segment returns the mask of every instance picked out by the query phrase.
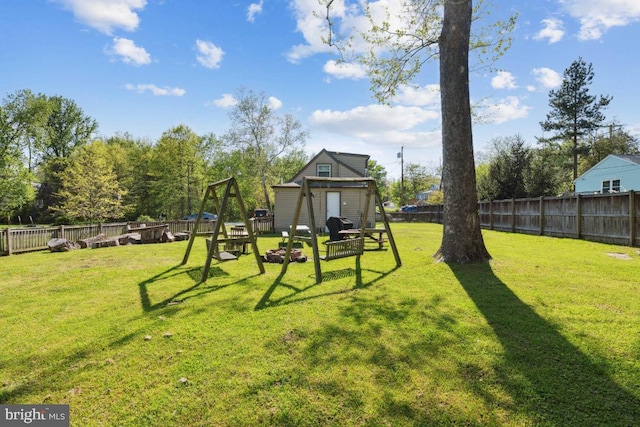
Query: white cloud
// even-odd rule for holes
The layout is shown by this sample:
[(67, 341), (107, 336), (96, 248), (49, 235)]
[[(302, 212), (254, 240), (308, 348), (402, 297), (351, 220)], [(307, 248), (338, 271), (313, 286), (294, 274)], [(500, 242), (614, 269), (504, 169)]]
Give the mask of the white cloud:
[(348, 79), (357, 80), (365, 78), (367, 75), (365, 68), (359, 64), (342, 62), (338, 62), (334, 60), (329, 60), (323, 67), (324, 72), (330, 75), (339, 79)]
[(198, 39), (196, 42), (198, 52), (197, 59), (200, 64), (207, 68), (216, 69), (220, 67), (220, 63), (225, 52), (222, 49), (211, 42), (200, 40)]
[(524, 118), (526, 118), (531, 107), (522, 104), (518, 98), (514, 96), (509, 96), (495, 104), (483, 105), (481, 115), (484, 122), (490, 122), (496, 124), (500, 124), (509, 121)]
[(534, 37), (534, 39), (539, 40), (543, 40), (547, 39), (549, 44), (552, 44), (560, 41), (563, 37), (565, 33), (563, 28), (563, 24), (561, 20), (553, 18), (541, 20), (544, 28), (537, 33)]
[(438, 84), (433, 84), (418, 88), (404, 85), (399, 88), (397, 93), (392, 100), (395, 103), (414, 106), (433, 106), (439, 108), (440, 104), (440, 88)]
[(374, 104), (355, 108), (345, 111), (321, 110), (314, 111), (309, 118), (310, 125), (319, 133), (324, 132), (343, 136), (352, 141), (358, 140), (370, 145), (377, 145), (386, 146), (391, 145), (432, 146), (440, 143), (439, 131), (432, 131), (428, 132), (417, 130), (415, 128), (439, 117), (438, 113), (417, 107), (389, 106)]
[(262, 13), (263, 4), (263, 0), (259, 0), (261, 1), (258, 3), (253, 3), (249, 5), (247, 12), (247, 21), (252, 22), (256, 21), (255, 20), (255, 16), (258, 14)]
[[(332, 25), (332, 42), (349, 40), (349, 53), (365, 53), (368, 47), (360, 35), (371, 27), (371, 22), (363, 12), (362, 7), (367, 7), (374, 22), (381, 23), (388, 20), (391, 29), (402, 29), (411, 32), (406, 26), (408, 12), (404, 4), (407, 0), (379, 0), (367, 2), (354, 2), (339, 1), (333, 2), (330, 10)], [(288, 60), (295, 63), (306, 57), (319, 53), (337, 52), (335, 47), (330, 46), (326, 43), (330, 34), (326, 17), (327, 13), (326, 2), (318, 2), (318, 0), (292, 0), (291, 4), (297, 24), (297, 31), (301, 33), (306, 42), (292, 47), (287, 56)], [(434, 28), (434, 37), (437, 37), (438, 27), (437, 24)]]
[(533, 68), (532, 73), (535, 77), (537, 82), (541, 85), (543, 89), (552, 89), (557, 87), (561, 85), (562, 81), (562, 76), (554, 70), (544, 67), (539, 68)]
[(147, 2), (146, 0), (54, 0), (73, 12), (74, 16), (81, 22), (102, 32), (110, 35), (116, 29), (122, 29), (126, 31), (133, 31), (137, 29), (140, 20), (136, 11), (143, 10)]
[[(209, 102), (205, 105), (214, 105), (218, 107), (225, 108), (235, 107), (238, 103), (238, 101), (232, 94), (226, 93), (219, 98), (211, 102)], [(268, 106), (273, 110), (277, 110), (281, 108), (283, 104), (278, 98), (272, 96), (268, 98)]]
[(640, 2), (637, 0), (560, 0), (560, 2), (571, 16), (580, 21), (581, 27), (578, 38), (582, 40), (592, 40), (601, 38), (604, 33), (612, 27), (629, 25), (640, 21)]
[(278, 98), (272, 96), (268, 98), (269, 108), (270, 106), (271, 110), (277, 110), (281, 108), (283, 104)]
[(503, 71), (499, 71), (496, 76), (491, 79), (491, 86), (495, 89), (515, 89), (518, 87), (515, 82), (515, 77), (509, 72)]
[(134, 91), (138, 93), (142, 93), (149, 92), (156, 96), (183, 96), (186, 92), (185, 90), (177, 87), (172, 88), (168, 87), (159, 87), (154, 84), (140, 84), (136, 85), (128, 84), (125, 87), (127, 90)]
[(133, 40), (115, 37), (117, 38), (114, 38), (112, 47), (108, 52), (109, 54), (117, 56), (124, 62), (135, 65), (146, 65), (151, 63), (151, 58), (144, 48), (136, 46)]
[[(213, 101), (213, 105), (223, 108), (228, 108), (237, 105), (237, 100), (232, 94), (226, 93), (219, 98)], [(207, 103), (208, 106), (212, 103)]]

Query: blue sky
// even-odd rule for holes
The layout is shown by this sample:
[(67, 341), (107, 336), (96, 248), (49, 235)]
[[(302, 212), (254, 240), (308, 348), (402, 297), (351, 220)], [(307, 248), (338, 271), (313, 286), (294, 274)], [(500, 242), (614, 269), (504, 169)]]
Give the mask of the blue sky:
[[(229, 127), (228, 114), (240, 86), (267, 95), (279, 114), (293, 114), (310, 133), (306, 149), (310, 155), (323, 149), (367, 154), (385, 167), (392, 178), (401, 175), (397, 153), (404, 147), (405, 160), (435, 169), (441, 160), (440, 120), (437, 63), (426, 67), (415, 82), (418, 88), (403, 88), (388, 106), (378, 105), (371, 94), (366, 74), (361, 67), (336, 65), (337, 52), (320, 40), (327, 34), (324, 7), (316, 0), (4, 0), (0, 1), (0, 93), (2, 97), (21, 89), (70, 98), (99, 123), (99, 136), (109, 137), (120, 131), (153, 140), (175, 125), (186, 124), (199, 134), (224, 134)], [(590, 92), (614, 97), (606, 113), (608, 120), (617, 120), (631, 133), (640, 137), (640, 0), (494, 0), (495, 16), (505, 17), (517, 12), (519, 16), (511, 49), (494, 65), (501, 70), (479, 69), (471, 75), (471, 97), (484, 121), (474, 124), (474, 143), (476, 151), (484, 150), (493, 137), (520, 134), (531, 146), (542, 133), (539, 124), (548, 112), (548, 91), (560, 85), (563, 71), (579, 57), (594, 65), (595, 77)], [(346, 34), (364, 22), (358, 11), (336, 0), (333, 11), (341, 33)], [(369, 1), (374, 8), (388, 7), (395, 17), (398, 0)]]

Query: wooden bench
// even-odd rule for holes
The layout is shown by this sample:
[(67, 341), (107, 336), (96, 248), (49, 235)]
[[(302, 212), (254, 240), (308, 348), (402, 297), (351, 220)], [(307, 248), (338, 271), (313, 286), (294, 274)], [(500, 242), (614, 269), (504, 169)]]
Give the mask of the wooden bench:
[(326, 255), (319, 257), (322, 259), (328, 261), (334, 259), (358, 255), (362, 255), (364, 248), (364, 238), (360, 237), (347, 239), (344, 240), (324, 242), (326, 249)]

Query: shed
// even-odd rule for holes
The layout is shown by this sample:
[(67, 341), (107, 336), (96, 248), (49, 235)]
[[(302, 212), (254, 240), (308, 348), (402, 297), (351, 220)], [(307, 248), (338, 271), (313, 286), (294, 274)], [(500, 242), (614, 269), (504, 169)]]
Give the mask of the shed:
[[(293, 175), (289, 182), (273, 186), (275, 196), (274, 217), (274, 226), (277, 231), (288, 230), (292, 223), (302, 180), (305, 176), (314, 177), (357, 178), (367, 177), (368, 155), (336, 152), (331, 152), (323, 149), (316, 155), (302, 168)], [(365, 204), (366, 195), (359, 183), (326, 183), (312, 186), (313, 202), (316, 224), (312, 225), (317, 229), (321, 229), (325, 227), (326, 220), (330, 217), (345, 217), (354, 222), (355, 226), (359, 227)], [(305, 210), (302, 211), (298, 223), (300, 225), (312, 226)], [(371, 203), (367, 217), (371, 219), (367, 225), (372, 227), (375, 216), (375, 203)]]

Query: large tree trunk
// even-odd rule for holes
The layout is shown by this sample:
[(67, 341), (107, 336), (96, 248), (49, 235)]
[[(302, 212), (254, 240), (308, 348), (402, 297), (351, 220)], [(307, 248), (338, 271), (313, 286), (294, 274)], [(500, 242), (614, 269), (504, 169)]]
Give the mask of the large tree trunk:
[(488, 260), (490, 256), (485, 247), (480, 228), (477, 197), (470, 108), (468, 58), (472, 8), (472, 0), (451, 0), (445, 2), (443, 26), (439, 43), (440, 57), (440, 77), (442, 118), (443, 162), (442, 183), (444, 195), (444, 227), (442, 243), (435, 257), (443, 262), (471, 262)]

